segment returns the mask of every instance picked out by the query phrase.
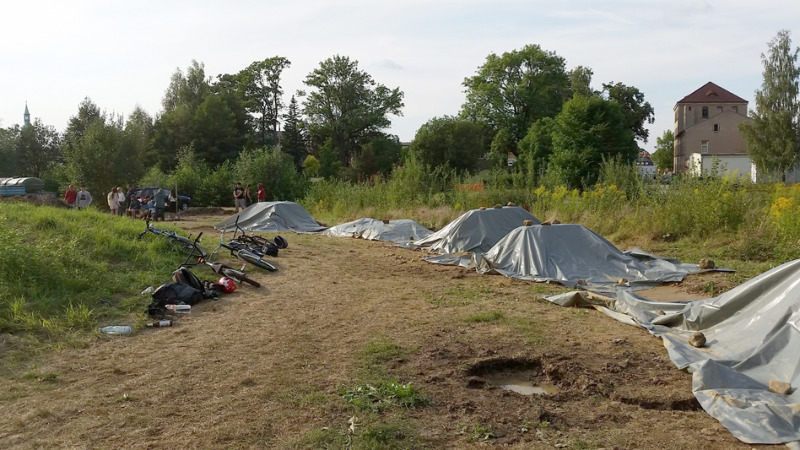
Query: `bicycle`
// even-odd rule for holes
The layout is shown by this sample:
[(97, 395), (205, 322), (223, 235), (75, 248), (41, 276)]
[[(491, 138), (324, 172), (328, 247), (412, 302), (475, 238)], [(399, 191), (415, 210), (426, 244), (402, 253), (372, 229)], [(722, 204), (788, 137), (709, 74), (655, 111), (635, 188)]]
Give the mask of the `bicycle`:
[(188, 238), (178, 235), (176, 231), (172, 230), (162, 229), (152, 227), (149, 219), (145, 220), (146, 225), (145, 230), (138, 235), (136, 239), (140, 240), (148, 233), (152, 233), (158, 236), (164, 236), (173, 247), (184, 253), (188, 253), (189, 255), (196, 254), (202, 257), (206, 257), (208, 255), (207, 251)]
[[(243, 270), (239, 270), (221, 263), (212, 263), (202, 256), (196, 258), (197, 262), (189, 263), (193, 256), (198, 256), (194, 251), (188, 255), (186, 260), (179, 267), (189, 267), (201, 264), (203, 264), (211, 268), (212, 271), (218, 274), (231, 279), (239, 283), (244, 282), (249, 284), (257, 288), (261, 286), (258, 282), (249, 278)], [(201, 231), (195, 239), (193, 243), (193, 249), (199, 249), (198, 242), (203, 233)]]
[[(227, 243), (238, 246), (238, 248), (244, 248), (253, 252), (261, 256), (271, 256), (278, 257), (278, 249), (284, 249), (288, 247), (288, 241), (281, 236), (277, 236), (271, 241), (261, 236), (253, 235), (248, 235), (238, 224), (239, 216), (236, 216), (235, 227), (233, 238)], [(242, 234), (237, 236), (237, 232)]]
[(267, 261), (263, 260), (261, 256), (251, 250), (245, 245), (239, 242), (227, 243), (224, 242), (224, 230), (220, 234), (220, 241), (216, 249), (212, 252), (211, 256), (215, 255), (220, 248), (224, 248), (230, 251), (231, 255), (235, 257), (262, 269), (273, 272), (278, 270), (276, 266)]

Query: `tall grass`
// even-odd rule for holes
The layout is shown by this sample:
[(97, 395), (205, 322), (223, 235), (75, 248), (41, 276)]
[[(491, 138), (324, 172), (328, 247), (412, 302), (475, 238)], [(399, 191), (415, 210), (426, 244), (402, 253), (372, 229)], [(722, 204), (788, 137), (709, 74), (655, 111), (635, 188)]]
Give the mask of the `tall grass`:
[[(429, 227), (439, 228), (467, 210), (511, 202), (528, 209), (541, 220), (557, 219), (563, 222), (580, 223), (617, 241), (651, 242), (681, 240), (699, 245), (711, 238), (724, 243), (728, 257), (746, 260), (786, 260), (800, 256), (800, 187), (754, 183), (739, 178), (717, 177), (696, 178), (690, 177), (676, 178), (670, 185), (640, 178), (633, 167), (612, 160), (603, 162), (599, 184), (585, 190), (570, 190), (562, 186), (543, 186), (527, 187), (519, 178), (501, 171), (488, 172), (477, 178), (469, 178), (445, 171), (435, 171), (412, 161), (396, 171), (392, 179), (360, 184), (332, 181), (316, 183), (302, 202), (313, 215), (333, 224), (364, 217), (387, 218), (412, 218)], [(480, 184), (481, 189), (473, 190), (463, 187)]]
[(173, 251), (165, 239), (146, 238), (140, 241), (134, 239), (144, 228), (144, 223), (91, 210), (78, 211), (16, 203), (3, 203), (0, 209), (0, 324), (0, 332), (27, 336), (37, 342), (57, 343), (89, 334), (97, 325), (110, 323), (133, 324), (142, 319), (141, 313), (149, 299), (138, 295), (144, 287), (169, 281), (170, 274), (183, 258)]

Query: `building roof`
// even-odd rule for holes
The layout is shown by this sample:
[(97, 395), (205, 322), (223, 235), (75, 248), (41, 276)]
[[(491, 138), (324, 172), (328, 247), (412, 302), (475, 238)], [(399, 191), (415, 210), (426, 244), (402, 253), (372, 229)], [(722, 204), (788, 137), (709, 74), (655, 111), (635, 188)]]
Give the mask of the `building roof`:
[(747, 103), (747, 101), (738, 96), (711, 82), (710, 81), (695, 91), (681, 99), (678, 103)]

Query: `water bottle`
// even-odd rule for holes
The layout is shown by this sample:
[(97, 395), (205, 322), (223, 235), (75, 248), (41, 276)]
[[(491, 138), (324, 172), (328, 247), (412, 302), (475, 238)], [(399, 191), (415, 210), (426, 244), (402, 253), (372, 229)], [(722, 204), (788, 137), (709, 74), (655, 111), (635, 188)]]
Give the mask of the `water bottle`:
[(107, 326), (105, 327), (101, 327), (100, 330), (102, 332), (109, 335), (130, 335), (132, 332), (132, 328), (129, 326)]
[(168, 304), (164, 306), (168, 310), (173, 311), (177, 313), (186, 313), (190, 312), (191, 308), (191, 306), (190, 305), (178, 304)]
[(152, 323), (147, 323), (146, 327), (171, 327), (173, 324), (171, 320), (158, 320), (160, 321), (150, 322)]

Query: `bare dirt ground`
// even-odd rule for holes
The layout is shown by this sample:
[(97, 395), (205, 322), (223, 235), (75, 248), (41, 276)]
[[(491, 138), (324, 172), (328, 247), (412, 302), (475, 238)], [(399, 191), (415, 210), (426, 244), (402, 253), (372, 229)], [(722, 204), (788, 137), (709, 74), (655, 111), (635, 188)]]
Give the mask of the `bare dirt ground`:
[[(242, 285), (234, 294), (196, 305), (189, 314), (179, 316), (173, 328), (140, 329), (131, 336), (102, 336), (86, 349), (66, 349), (47, 358), (35, 372), (38, 376), (0, 380), (0, 448), (343, 448), (375, 448), (379, 442), (386, 448), (752, 448), (736, 440), (714, 419), (701, 410), (691, 393), (691, 376), (674, 368), (660, 340), (640, 329), (624, 325), (595, 310), (558, 307), (539, 298), (543, 294), (565, 291), (559, 286), (536, 284), (423, 262), (422, 254), (368, 241), (287, 233), (290, 244), (276, 260), (280, 270), (275, 273), (249, 271), (264, 287), (257, 289)], [(430, 403), (413, 409), (397, 406), (376, 412), (359, 410), (347, 403), (341, 392), (375, 377), (376, 368), (364, 363), (370, 348), (393, 348), (378, 370), (402, 383), (411, 383)], [(554, 385), (559, 393), (527, 396), (504, 390), (489, 382), (495, 375), (523, 370), (532, 381)], [(194, 233), (201, 231), (217, 236), (209, 226), (220, 217), (188, 215), (179, 224)], [(200, 278), (213, 279), (212, 273), (198, 267)]]

